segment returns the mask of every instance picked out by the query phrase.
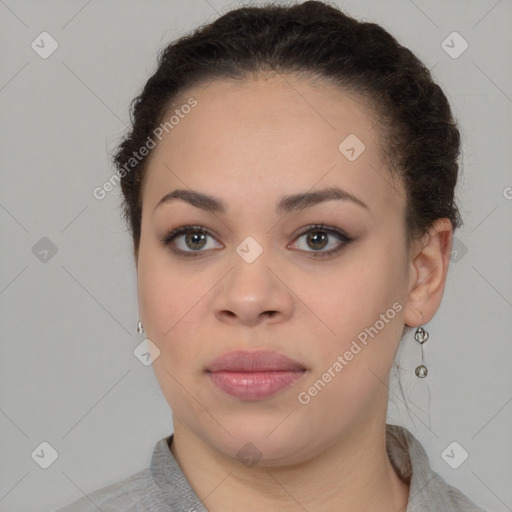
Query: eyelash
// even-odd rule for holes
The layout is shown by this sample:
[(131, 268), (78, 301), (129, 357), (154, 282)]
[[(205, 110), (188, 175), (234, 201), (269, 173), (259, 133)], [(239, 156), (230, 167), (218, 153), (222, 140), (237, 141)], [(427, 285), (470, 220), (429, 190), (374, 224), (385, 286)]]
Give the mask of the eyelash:
[[(315, 258), (323, 259), (337, 253), (353, 240), (353, 239), (337, 228), (330, 227), (322, 224), (315, 224), (309, 226), (298, 235), (296, 240), (306, 234), (316, 231), (333, 235), (339, 238), (341, 243), (334, 249), (327, 251), (303, 251), (309, 253), (313, 253)], [(208, 230), (201, 226), (185, 225), (172, 230), (159, 240), (166, 246), (170, 246), (172, 252), (180, 256), (187, 257), (198, 257), (200, 252), (206, 252), (201, 250), (195, 251), (185, 251), (178, 249), (172, 247), (171, 242), (180, 235), (191, 232), (208, 235), (215, 238)]]

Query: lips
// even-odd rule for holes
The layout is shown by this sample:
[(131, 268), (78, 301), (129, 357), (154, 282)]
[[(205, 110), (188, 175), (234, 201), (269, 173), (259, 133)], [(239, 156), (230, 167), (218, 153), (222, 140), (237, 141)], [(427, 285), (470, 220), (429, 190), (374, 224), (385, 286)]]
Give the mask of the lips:
[(270, 371), (302, 371), (306, 368), (296, 361), (277, 352), (260, 350), (256, 351), (247, 351), (239, 350), (226, 353), (212, 361), (206, 369), (211, 372), (222, 371), (245, 372)]
[(283, 389), (293, 385), (305, 374), (306, 368), (300, 363), (277, 352), (260, 350), (256, 351), (245, 351), (239, 350), (226, 353), (217, 358), (208, 365), (207, 369), (208, 375), (212, 383), (223, 392), (242, 400), (261, 400), (271, 396)]

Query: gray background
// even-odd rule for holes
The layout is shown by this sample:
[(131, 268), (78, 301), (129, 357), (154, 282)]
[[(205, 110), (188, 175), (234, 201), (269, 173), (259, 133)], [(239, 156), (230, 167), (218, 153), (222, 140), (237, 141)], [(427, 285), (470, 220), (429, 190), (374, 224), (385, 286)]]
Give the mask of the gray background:
[[(143, 366), (132, 352), (145, 337), (135, 333), (137, 312), (135, 273), (131, 242), (118, 212), (119, 189), (98, 201), (91, 193), (113, 173), (107, 156), (128, 123), (128, 105), (155, 68), (157, 50), (168, 42), (240, 3), (219, 0), (131, 1), (28, 1), (0, 0), (2, 59), (0, 71), (1, 171), (0, 221), (2, 230), (0, 297), (2, 333), (0, 399), (0, 510), (5, 511), (50, 511), (96, 489), (130, 475), (148, 465), (155, 442), (172, 432), (171, 413), (150, 367)], [(420, 348), (410, 335), (398, 355), (404, 372), (400, 375), (411, 413), (409, 417), (393, 380), (388, 422), (405, 425), (424, 445), (435, 471), (485, 508), (494, 511), (512, 511), (512, 356), (512, 241), (510, 225), (512, 210), (511, 137), (512, 111), (511, 0), (448, 1), (395, 0), (339, 0), (338, 5), (357, 18), (380, 23), (423, 60), (444, 89), (462, 128), (464, 141), (463, 172), (457, 195), (465, 224), (457, 234), (444, 301), (435, 319), (426, 326), (431, 336), (424, 348), (429, 377), (418, 380), (413, 372), (420, 359)], [(440, 455), (452, 441), (457, 441), (470, 455), (458, 469), (452, 469)], [(46, 30), (60, 45), (54, 53), (44, 60), (30, 46)], [(455, 30), (470, 44), (458, 58), (450, 57), (440, 44)], [(58, 453), (58, 458), (45, 470), (30, 456), (46, 440)], [(41, 252), (48, 243), (46, 236), (57, 249), (56, 254)]]

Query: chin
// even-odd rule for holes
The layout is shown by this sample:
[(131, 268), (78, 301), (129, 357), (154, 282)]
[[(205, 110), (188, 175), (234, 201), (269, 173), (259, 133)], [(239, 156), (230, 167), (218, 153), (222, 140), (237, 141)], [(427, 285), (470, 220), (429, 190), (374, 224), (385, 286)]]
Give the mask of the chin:
[[(260, 467), (275, 467), (300, 463), (314, 454), (309, 453), (312, 447), (311, 440), (307, 436), (303, 425), (298, 424), (290, 419), (284, 419), (286, 414), (276, 414), (272, 419), (259, 417), (232, 418), (230, 422), (218, 416), (218, 421), (231, 433), (232, 437), (223, 430), (203, 431), (199, 433), (203, 440), (226, 456), (238, 460), (249, 467), (256, 464)], [(317, 435), (310, 433), (314, 439)]]

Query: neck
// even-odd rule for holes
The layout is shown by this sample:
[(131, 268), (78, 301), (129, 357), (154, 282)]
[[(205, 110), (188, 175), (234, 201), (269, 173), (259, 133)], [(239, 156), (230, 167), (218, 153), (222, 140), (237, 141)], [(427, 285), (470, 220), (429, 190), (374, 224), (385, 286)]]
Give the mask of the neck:
[(330, 512), (366, 511), (375, 510), (382, 512), (406, 512), (409, 488), (397, 475), (388, 457), (385, 442), (385, 422), (357, 425), (357, 432), (351, 432), (314, 458), (292, 466), (278, 467), (248, 467), (220, 453), (194, 434), (175, 417), (175, 430), (171, 450), (195, 492), (209, 512), (222, 512), (260, 510), (286, 512), (300, 510)]

